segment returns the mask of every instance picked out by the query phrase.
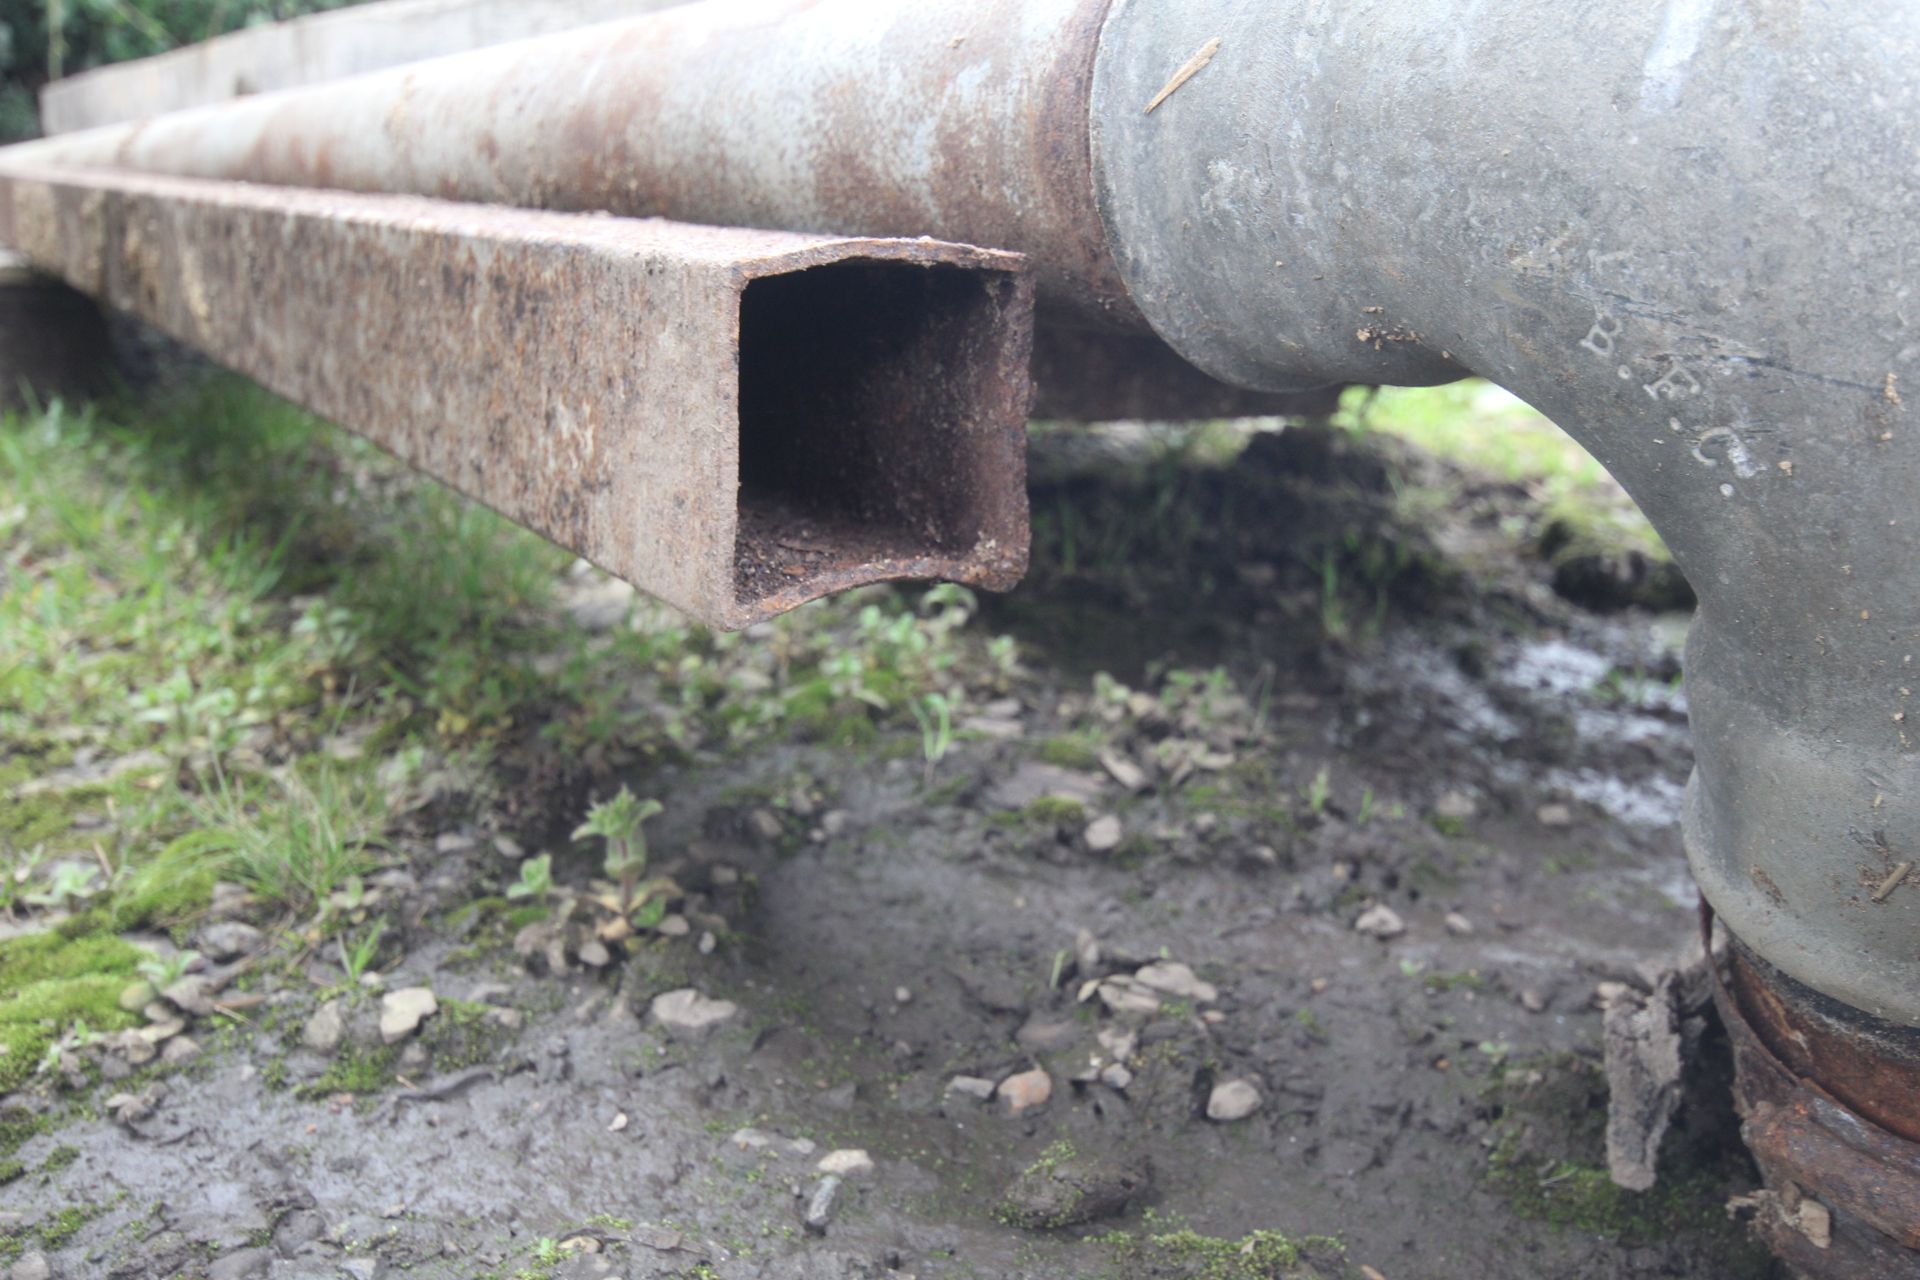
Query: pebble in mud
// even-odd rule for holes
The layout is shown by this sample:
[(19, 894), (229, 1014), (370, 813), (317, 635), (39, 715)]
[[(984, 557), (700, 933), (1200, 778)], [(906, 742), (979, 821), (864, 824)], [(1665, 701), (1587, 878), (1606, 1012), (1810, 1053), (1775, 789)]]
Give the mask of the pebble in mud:
[(192, 975), (179, 979), (162, 990), (162, 996), (180, 1010), (197, 1017), (211, 1017), (215, 1012), (209, 983), (205, 977)]
[(711, 999), (690, 987), (665, 993), (654, 998), (650, 1007), (651, 1017), (671, 1032), (690, 1034), (704, 1033), (733, 1017), (738, 1011), (736, 1005), (731, 1001)]
[(1377, 904), (1366, 909), (1355, 921), (1353, 927), (1355, 931), (1367, 936), (1384, 940), (1397, 937), (1405, 933), (1407, 926), (1399, 914), (1383, 904)]
[(1111, 852), (1119, 847), (1124, 837), (1124, 832), (1120, 819), (1116, 816), (1110, 814), (1097, 817), (1084, 830), (1084, 839), (1089, 852), (1100, 853)]
[(1010, 1116), (1017, 1116), (1044, 1106), (1050, 1101), (1053, 1091), (1052, 1079), (1045, 1070), (1037, 1068), (1008, 1077), (1000, 1083), (996, 1092)]
[(37, 1252), (30, 1252), (23, 1255), (15, 1261), (9, 1272), (9, 1280), (52, 1280), (54, 1273), (50, 1262), (44, 1254)]
[(260, 930), (242, 922), (229, 920), (208, 924), (199, 931), (195, 940), (207, 958), (216, 962), (224, 962), (243, 956), (250, 955), (261, 949), (265, 942), (265, 936)]
[(994, 1082), (986, 1078), (962, 1075), (953, 1077), (946, 1086), (945, 1093), (948, 1097), (958, 1096), (970, 1098), (978, 1102), (985, 1102), (993, 1096), (996, 1088)]
[(804, 1224), (808, 1232), (818, 1235), (824, 1235), (832, 1219), (836, 1201), (843, 1180), (839, 1175), (830, 1174), (822, 1178), (808, 1204), (804, 1218)]
[(1262, 1102), (1261, 1095), (1251, 1083), (1243, 1080), (1229, 1080), (1216, 1085), (1211, 1091), (1206, 1108), (1207, 1119), (1220, 1123), (1230, 1123), (1245, 1119), (1258, 1110)]
[(1152, 1016), (1159, 1012), (1161, 1003), (1158, 993), (1129, 977), (1115, 977), (1085, 984), (1080, 997), (1083, 1002), (1096, 994), (1107, 1007), (1118, 1016), (1134, 1014)]
[(816, 1167), (822, 1174), (838, 1175), (842, 1177), (860, 1176), (872, 1173), (875, 1169), (874, 1161), (864, 1149), (841, 1149), (830, 1152), (819, 1161)]
[(1147, 789), (1149, 781), (1145, 772), (1134, 762), (1116, 753), (1110, 751), (1099, 754), (1099, 762), (1111, 777), (1129, 792), (1138, 793)]
[(308, 1049), (324, 1055), (330, 1055), (338, 1049), (345, 1035), (346, 1027), (343, 1009), (340, 1000), (332, 1000), (321, 1005), (307, 1021), (303, 1030), (303, 1042)]
[(1541, 825), (1548, 827), (1565, 827), (1573, 825), (1574, 815), (1571, 807), (1563, 803), (1554, 802), (1542, 805), (1535, 812), (1536, 821)]
[(1477, 816), (1479, 809), (1478, 804), (1474, 797), (1462, 791), (1454, 790), (1442, 794), (1436, 801), (1433, 808), (1434, 814), (1439, 817), (1456, 821), (1469, 821)]
[(438, 1012), (438, 1004), (433, 992), (426, 987), (414, 987), (391, 992), (382, 997), (379, 1024), (380, 1037), (384, 1045), (392, 1045), (416, 1031), (424, 1019)]
[(1185, 964), (1174, 961), (1157, 961), (1144, 966), (1133, 975), (1136, 982), (1155, 991), (1178, 998), (1203, 1003), (1212, 1003), (1218, 999), (1218, 991), (1216, 987), (1197, 978), (1192, 969)]

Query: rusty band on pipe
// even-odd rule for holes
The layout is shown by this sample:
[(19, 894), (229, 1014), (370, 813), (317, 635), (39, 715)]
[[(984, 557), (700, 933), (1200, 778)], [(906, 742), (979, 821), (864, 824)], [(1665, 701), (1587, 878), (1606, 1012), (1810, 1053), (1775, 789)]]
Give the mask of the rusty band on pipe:
[[(1759, 973), (1741, 960), (1736, 938), (1733, 983), (1712, 958), (1712, 910), (1702, 901), (1702, 920), (1714, 982), (1714, 1001), (1731, 1041), (1735, 1067), (1735, 1103), (1742, 1120), (1742, 1135), (1769, 1189), (1757, 1207), (1754, 1227), (1775, 1253), (1804, 1275), (1819, 1280), (1856, 1280), (1864, 1275), (1899, 1280), (1920, 1278), (1920, 1144), (1880, 1126), (1843, 1103), (1818, 1081), (1801, 1076), (1776, 1054), (1742, 1009), (1751, 1002)], [(1912, 1105), (1911, 1085), (1905, 1097), (1886, 1101)]]

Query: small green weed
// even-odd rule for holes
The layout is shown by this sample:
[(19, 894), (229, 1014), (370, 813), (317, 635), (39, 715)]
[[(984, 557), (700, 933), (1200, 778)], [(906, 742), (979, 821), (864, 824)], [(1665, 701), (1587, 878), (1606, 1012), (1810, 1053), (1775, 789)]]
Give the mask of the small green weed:
[(102, 890), (99, 869), (94, 865), (73, 861), (64, 861), (53, 865), (51, 878), (45, 889), (25, 893), (22, 898), (28, 903), (55, 909), (82, 904)]
[(953, 740), (950, 700), (943, 693), (933, 692), (924, 695), (917, 701), (908, 703), (909, 708), (921, 731), (924, 762), (923, 786), (930, 787), (937, 767), (950, 750)]
[(670, 881), (659, 879), (642, 883), (640, 879), (648, 865), (649, 852), (643, 828), (646, 821), (665, 811), (657, 799), (639, 799), (624, 785), (612, 800), (592, 805), (586, 818), (572, 833), (573, 840), (600, 837), (606, 844), (604, 871), (617, 885), (618, 896), (613, 908), (621, 915), (630, 916), (651, 911), (651, 917), (637, 917), (645, 924), (657, 923), (664, 910), (666, 895), (673, 887)]
[(385, 925), (385, 920), (378, 920), (349, 948), (343, 939), (335, 939), (342, 969), (349, 983), (357, 986), (376, 958)]
[(525, 899), (542, 900), (554, 892), (554, 882), (551, 868), (552, 854), (542, 854), (521, 863), (517, 880), (506, 888), (506, 896), (510, 899)]
[(141, 959), (138, 965), (138, 972), (157, 990), (163, 990), (179, 981), (201, 957), (195, 950), (176, 950), (164, 955), (153, 954)]
[(1322, 764), (1302, 794), (1310, 816), (1319, 817), (1324, 814), (1331, 796), (1330, 771), (1328, 766)]

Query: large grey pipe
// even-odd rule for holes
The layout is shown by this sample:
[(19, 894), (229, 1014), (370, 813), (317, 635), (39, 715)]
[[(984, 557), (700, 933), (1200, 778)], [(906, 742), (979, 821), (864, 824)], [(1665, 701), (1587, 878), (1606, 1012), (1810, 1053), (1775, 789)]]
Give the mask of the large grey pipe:
[[(1686, 658), (1697, 758), (1684, 824), (1689, 857), (1705, 895), (1734, 933), (1791, 976), (1862, 1011), (1920, 1026), (1920, 883), (1876, 897), (1900, 863), (1920, 854), (1920, 440), (1902, 396), (1920, 392), (1920, 8), (1900, 0), (1820, 6), (1745, 0), (1677, 0), (1645, 5), (1525, 0), (1193, 0), (1175, 5), (1119, 0), (1104, 30), (1093, 109), (1101, 208), (1131, 294), (1158, 332), (1203, 369), (1247, 386), (1279, 386), (1309, 376), (1425, 380), (1469, 369), (1514, 390), (1578, 438), (1629, 489), (1664, 537), (1701, 599)], [(1151, 115), (1142, 108), (1189, 54), (1218, 38), (1218, 55)]]
[[(1705, 894), (1738, 936), (1794, 979), (1880, 1018), (1920, 1027), (1920, 881), (1879, 892), (1920, 844), (1920, 723), (1906, 719), (1920, 681), (1920, 464), (1902, 392), (1919, 395), (1920, 264), (1920, 8), (1895, 0), (1830, 7), (1761, 0), (1679, 0), (1633, 6), (1587, 0), (1117, 0), (925, 0), (910, 6), (867, 0), (711, 1), (646, 19), (41, 145), (28, 158), (307, 185), (328, 185), (843, 233), (931, 234), (1032, 253), (1044, 301), (1105, 325), (1150, 327), (1201, 368), (1243, 386), (1279, 389), (1332, 380), (1426, 383), (1478, 372), (1514, 390), (1575, 434), (1634, 494), (1675, 552), (1702, 600), (1687, 662), (1698, 757), (1685, 828), (1690, 857)], [(1144, 108), (1207, 47), (1218, 51), (1150, 113)]]

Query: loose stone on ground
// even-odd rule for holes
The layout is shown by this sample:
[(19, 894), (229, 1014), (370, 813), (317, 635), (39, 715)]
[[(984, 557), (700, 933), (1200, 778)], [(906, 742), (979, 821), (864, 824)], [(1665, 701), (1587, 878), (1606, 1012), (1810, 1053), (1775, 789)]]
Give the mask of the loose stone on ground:
[(1406, 932), (1407, 926), (1399, 914), (1383, 904), (1377, 904), (1364, 910), (1354, 923), (1354, 930), (1364, 935), (1384, 940), (1398, 937)]
[(317, 1053), (329, 1056), (338, 1049), (345, 1035), (346, 1023), (341, 1001), (337, 999), (325, 1002), (309, 1017), (303, 1029), (302, 1041), (307, 1048)]
[(424, 1019), (438, 1012), (438, 1004), (433, 992), (426, 987), (414, 987), (391, 992), (382, 997), (379, 1024), (380, 1036), (383, 1044), (392, 1045), (416, 1031)]
[(1050, 1075), (1043, 1069), (1033, 1069), (1009, 1077), (1000, 1083), (996, 1092), (1010, 1116), (1017, 1116), (1046, 1105), (1052, 1097), (1053, 1085)]
[(1089, 851), (1096, 853), (1106, 853), (1117, 849), (1122, 842), (1124, 833), (1120, 819), (1116, 816), (1108, 814), (1096, 818), (1085, 828), (1084, 839)]
[(875, 1164), (867, 1152), (861, 1149), (839, 1149), (831, 1152), (821, 1159), (816, 1166), (819, 1172), (847, 1177), (865, 1175), (874, 1172)]
[(654, 998), (649, 1008), (653, 1019), (671, 1031), (679, 1033), (696, 1034), (705, 1032), (734, 1017), (738, 1010), (734, 1002), (710, 998), (691, 988), (686, 988), (665, 993)]
[(1218, 1123), (1229, 1123), (1242, 1120), (1252, 1115), (1262, 1105), (1262, 1098), (1255, 1086), (1245, 1080), (1230, 1080), (1215, 1085), (1210, 1094), (1206, 1110), (1207, 1118)]

